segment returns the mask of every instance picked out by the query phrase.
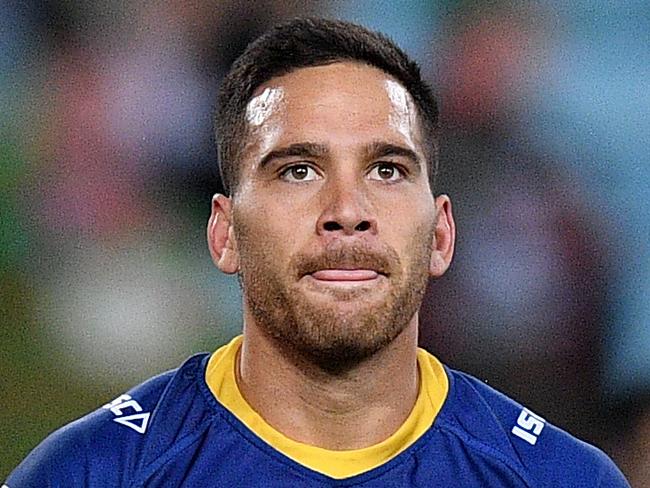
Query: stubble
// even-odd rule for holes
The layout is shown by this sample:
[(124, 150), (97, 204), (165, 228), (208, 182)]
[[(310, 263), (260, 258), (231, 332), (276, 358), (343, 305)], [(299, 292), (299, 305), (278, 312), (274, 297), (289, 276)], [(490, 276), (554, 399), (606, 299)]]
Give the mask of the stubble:
[[(257, 325), (284, 351), (333, 374), (344, 372), (388, 346), (408, 325), (420, 306), (426, 289), (433, 231), (433, 225), (423, 226), (414, 233), (402, 261), (395, 250), (386, 245), (371, 248), (362, 241), (352, 244), (332, 246), (316, 254), (300, 254), (293, 257), (286, 269), (274, 261), (266, 243), (240, 220), (236, 232), (241, 264), (239, 278), (246, 304)], [(378, 270), (388, 281), (387, 289), (378, 301), (371, 296), (375, 292), (362, 287), (349, 290), (333, 290), (329, 305), (308, 298), (299, 283), (300, 277), (320, 269), (333, 268), (338, 266), (349, 266)], [(335, 305), (337, 300), (349, 302), (354, 306), (346, 306), (343, 311)]]

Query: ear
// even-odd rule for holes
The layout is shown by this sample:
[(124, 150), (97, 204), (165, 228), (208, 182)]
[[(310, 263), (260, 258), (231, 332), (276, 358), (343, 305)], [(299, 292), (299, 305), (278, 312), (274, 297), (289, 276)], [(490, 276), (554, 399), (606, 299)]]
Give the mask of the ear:
[(235, 274), (239, 269), (239, 258), (232, 225), (231, 199), (220, 194), (215, 194), (212, 199), (212, 209), (207, 228), (207, 237), (209, 249), (213, 261), (222, 272), (229, 274)]
[(436, 222), (429, 269), (429, 275), (434, 278), (442, 276), (448, 269), (452, 260), (455, 244), (455, 236), (456, 232), (454, 219), (453, 218), (451, 200), (447, 195), (441, 195), (435, 198), (436, 214)]

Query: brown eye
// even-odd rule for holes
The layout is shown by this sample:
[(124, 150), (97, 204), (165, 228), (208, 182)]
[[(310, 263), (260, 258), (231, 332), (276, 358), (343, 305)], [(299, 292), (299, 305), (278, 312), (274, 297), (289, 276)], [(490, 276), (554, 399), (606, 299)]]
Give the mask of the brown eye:
[(383, 179), (391, 179), (395, 173), (395, 169), (396, 168), (383, 165), (383, 166), (378, 167), (378, 172), (379, 176)]
[(293, 178), (298, 180), (302, 180), (306, 178), (308, 174), (308, 168), (304, 166), (297, 166), (290, 169), (290, 173)]
[(396, 181), (402, 178), (403, 176), (399, 169), (393, 164), (389, 163), (381, 163), (374, 166), (369, 173), (369, 176), (371, 179), (383, 181)]
[(310, 166), (305, 164), (296, 164), (285, 169), (281, 174), (281, 178), (287, 181), (291, 181), (295, 182), (300, 181), (309, 181), (317, 179), (318, 175), (314, 169)]

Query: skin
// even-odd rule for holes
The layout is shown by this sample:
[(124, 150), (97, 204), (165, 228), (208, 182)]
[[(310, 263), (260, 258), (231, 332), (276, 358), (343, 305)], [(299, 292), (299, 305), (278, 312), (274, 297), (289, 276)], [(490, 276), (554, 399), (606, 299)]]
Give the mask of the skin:
[[(449, 197), (442, 195), (434, 198), (429, 187), (420, 128), (411, 98), (396, 81), (382, 71), (359, 63), (341, 62), (325, 66), (302, 68), (261, 85), (249, 106), (250, 133), (243, 156), (239, 184), (231, 198), (214, 195), (207, 237), (214, 262), (224, 273), (239, 273), (244, 297), (244, 341), (238, 358), (237, 381), (244, 397), (269, 424), (292, 439), (328, 449), (345, 450), (370, 446), (389, 437), (406, 420), (418, 394), (417, 345), (418, 311), (428, 279), (442, 276), (450, 264), (454, 249), (455, 229)], [(254, 113), (255, 105), (262, 106), (264, 113)]]

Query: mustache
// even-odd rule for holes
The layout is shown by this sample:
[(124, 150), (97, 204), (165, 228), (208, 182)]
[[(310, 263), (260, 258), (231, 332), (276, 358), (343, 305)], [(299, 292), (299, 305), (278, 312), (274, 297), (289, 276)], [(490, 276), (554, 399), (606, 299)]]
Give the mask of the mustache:
[(378, 249), (356, 244), (332, 249), (327, 249), (320, 253), (311, 255), (305, 254), (298, 255), (294, 260), (293, 266), (298, 277), (313, 273), (320, 270), (341, 268), (348, 269), (370, 269), (387, 276), (399, 268), (400, 261), (396, 252), (391, 247), (385, 247)]

